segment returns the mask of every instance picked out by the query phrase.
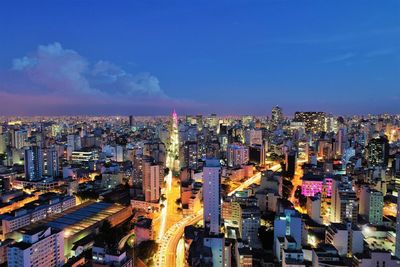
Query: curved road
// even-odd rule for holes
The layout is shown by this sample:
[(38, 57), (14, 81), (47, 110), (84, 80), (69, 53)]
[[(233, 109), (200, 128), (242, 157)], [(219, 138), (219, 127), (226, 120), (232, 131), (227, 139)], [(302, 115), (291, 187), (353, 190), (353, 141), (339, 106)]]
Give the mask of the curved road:
[[(178, 243), (184, 232), (184, 228), (189, 225), (196, 224), (202, 219), (203, 215), (203, 209), (194, 214), (188, 216), (183, 219), (169, 228), (165, 234), (160, 241), (159, 251), (157, 255), (157, 261), (156, 265), (162, 267), (166, 266), (168, 267), (172, 266), (176, 266), (176, 255)], [(230, 196), (236, 192), (244, 189), (256, 182), (260, 181), (261, 177), (261, 173), (257, 173), (251, 177), (241, 184), (241, 185), (227, 194)], [(281, 168), (280, 164), (275, 164), (269, 169), (273, 171), (277, 171)]]

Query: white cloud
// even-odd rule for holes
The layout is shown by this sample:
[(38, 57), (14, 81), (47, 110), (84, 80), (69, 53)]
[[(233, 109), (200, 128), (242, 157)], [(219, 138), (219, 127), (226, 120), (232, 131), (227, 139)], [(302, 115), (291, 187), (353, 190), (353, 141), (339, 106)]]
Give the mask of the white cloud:
[[(48, 45), (40, 45), (33, 54), (19, 58), (13, 59), (12, 70), (12, 75), (8, 75), (14, 80), (9, 81), (10, 87), (0, 89), (15, 92), (28, 90), (32, 93), (50, 93), (59, 95), (99, 94), (123, 96), (139, 96), (143, 97), (150, 96), (166, 96), (160, 87), (158, 78), (148, 73), (131, 74), (127, 72), (120, 67), (108, 61), (100, 61), (92, 66), (89, 61), (74, 50), (63, 48), (60, 43), (56, 42)], [(18, 86), (12, 87), (13, 84)]]

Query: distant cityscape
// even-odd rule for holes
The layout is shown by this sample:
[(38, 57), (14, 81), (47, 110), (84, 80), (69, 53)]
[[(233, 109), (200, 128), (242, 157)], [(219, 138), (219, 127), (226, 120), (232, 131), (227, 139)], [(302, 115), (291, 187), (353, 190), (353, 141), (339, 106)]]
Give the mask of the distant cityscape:
[(222, 266), (226, 267), (271, 266), (331, 267), (336, 266), (367, 267), (385, 267), (400, 266), (400, 224), (400, 115), (375, 115), (337, 116), (321, 111), (300, 111), (286, 115), (281, 107), (276, 106), (264, 116), (181, 115), (171, 108), (171, 115), (150, 117), (116, 116), (0, 117), (0, 266), (18, 267), (23, 266)]

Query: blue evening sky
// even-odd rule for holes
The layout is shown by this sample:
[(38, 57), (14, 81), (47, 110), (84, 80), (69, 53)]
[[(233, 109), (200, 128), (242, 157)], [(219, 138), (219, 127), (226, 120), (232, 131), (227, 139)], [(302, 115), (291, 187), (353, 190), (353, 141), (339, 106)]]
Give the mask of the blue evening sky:
[[(21, 59), (26, 56), (36, 63), (38, 46), (47, 46), (58, 42), (63, 49), (73, 50), (88, 62), (89, 69), (99, 61), (108, 61), (133, 77), (139, 73), (149, 73), (158, 79), (160, 88), (149, 94), (145, 85), (139, 93), (144, 100), (162, 98), (163, 106), (158, 109), (151, 105), (125, 105), (124, 109), (114, 110), (111, 105), (104, 105), (104, 114), (120, 113), (149, 114), (169, 112), (175, 104), (179, 113), (260, 114), (269, 114), (273, 105), (281, 105), (287, 115), (297, 110), (320, 110), (339, 114), (384, 113), (400, 113), (400, 0), (322, 0), (200, 1), (191, 0), (179, 1), (166, 0), (118, 1), (87, 0), (83, 1), (67, 0), (15, 1), (1, 1), (0, 8), (0, 67), (8, 81), (0, 90), (6, 91), (8, 96), (14, 94), (14, 74), (9, 73), (15, 59)], [(43, 85), (39, 81), (29, 81), (24, 84), (24, 88), (37, 88)], [(73, 108), (83, 113), (88, 112), (81, 104)], [(26, 113), (45, 112), (32, 106)], [(118, 82), (119, 93), (129, 90)], [(135, 99), (138, 90), (136, 86), (129, 95)], [(55, 98), (64, 96), (64, 91), (52, 93)], [(48, 112), (64, 113), (63, 106)], [(35, 89), (27, 89), (30, 96), (36, 94)], [(99, 83), (98, 78), (94, 84), (89, 76), (91, 88)], [(107, 84), (112, 92), (114, 84)], [(19, 92), (21, 98), (26, 97)]]

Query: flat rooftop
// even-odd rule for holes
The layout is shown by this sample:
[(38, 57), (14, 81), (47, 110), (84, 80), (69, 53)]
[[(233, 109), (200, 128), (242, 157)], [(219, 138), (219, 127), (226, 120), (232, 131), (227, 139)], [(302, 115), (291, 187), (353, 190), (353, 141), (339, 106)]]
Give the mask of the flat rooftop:
[(125, 208), (124, 206), (116, 204), (100, 202), (89, 202), (72, 208), (67, 211), (67, 213), (63, 213), (57, 214), (45, 220), (46, 225), (56, 228), (64, 230), (65, 237), (71, 236), (94, 225), (99, 222), (106, 219), (111, 216), (119, 212)]

